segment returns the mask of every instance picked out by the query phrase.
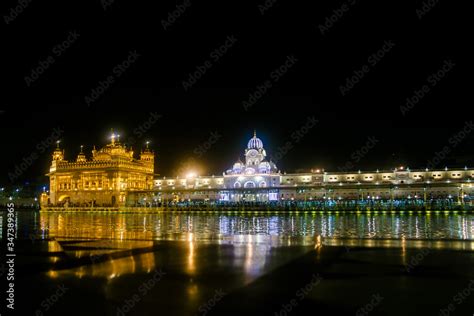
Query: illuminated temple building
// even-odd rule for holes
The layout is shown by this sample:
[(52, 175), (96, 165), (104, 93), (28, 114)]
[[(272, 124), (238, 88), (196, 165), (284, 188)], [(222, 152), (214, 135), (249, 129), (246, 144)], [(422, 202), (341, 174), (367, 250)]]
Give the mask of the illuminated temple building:
[(221, 176), (198, 176), (171, 178), (161, 178), (155, 180), (154, 198), (160, 201), (191, 201), (252, 202), (330, 200), (336, 201), (341, 200), (379, 199), (381, 200), (398, 199), (450, 199), (464, 203), (471, 200), (474, 189), (471, 183), (474, 179), (474, 170), (466, 168), (437, 170), (400, 168), (388, 170), (341, 172), (328, 172), (316, 169), (306, 173), (282, 173), (271, 160), (266, 160), (267, 155), (262, 141), (254, 133), (244, 152), (245, 161), (239, 160)]
[(118, 206), (125, 205), (127, 193), (137, 190), (152, 190), (154, 174), (154, 154), (148, 147), (140, 153), (139, 159), (135, 159), (133, 150), (120, 143), (118, 135), (112, 134), (110, 143), (100, 150), (92, 149), (92, 158), (88, 160), (82, 149), (75, 161), (65, 161), (65, 152), (59, 148), (59, 143), (53, 154), (51, 166), (48, 175), (50, 179), (50, 191), (48, 204), (70, 206)]
[(331, 172), (317, 169), (304, 173), (291, 173), (281, 172), (273, 161), (267, 159), (267, 153), (261, 140), (255, 133), (248, 142), (243, 161), (239, 159), (221, 176), (201, 176), (190, 174), (185, 177), (154, 177), (154, 154), (147, 148), (141, 152), (139, 159), (135, 159), (133, 151), (112, 138), (111, 143), (99, 150), (92, 150), (92, 159), (87, 160), (82, 151), (74, 162), (69, 162), (64, 159), (64, 152), (58, 148), (54, 151), (50, 174), (50, 188), (49, 205), (64, 205), (69, 202), (74, 205), (157, 206), (172, 202), (266, 202), (299, 201), (396, 200), (418, 200), (449, 199), (455, 202), (472, 204), (474, 169), (464, 168), (445, 168), (440, 170), (414, 169), (400, 167), (390, 170), (339, 172)]

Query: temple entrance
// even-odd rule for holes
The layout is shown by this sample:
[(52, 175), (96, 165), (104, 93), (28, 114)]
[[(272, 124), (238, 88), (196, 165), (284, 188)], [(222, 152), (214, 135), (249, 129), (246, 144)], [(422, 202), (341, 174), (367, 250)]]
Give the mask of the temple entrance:
[(248, 181), (244, 184), (244, 188), (254, 188), (256, 187), (255, 182), (252, 181)]
[(70, 204), (71, 199), (70, 196), (66, 195), (61, 196), (58, 200), (58, 204), (65, 207), (68, 207)]

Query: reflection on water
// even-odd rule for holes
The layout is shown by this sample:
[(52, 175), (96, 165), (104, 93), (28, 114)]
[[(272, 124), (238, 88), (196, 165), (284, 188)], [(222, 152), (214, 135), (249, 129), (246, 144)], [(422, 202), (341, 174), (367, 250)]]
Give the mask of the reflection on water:
[(263, 213), (247, 214), (210, 214), (166, 212), (144, 214), (104, 213), (57, 213), (53, 212), (27, 213), (18, 212), (20, 224), (18, 235), (34, 233), (42, 238), (70, 238), (128, 240), (150, 240), (211, 241), (229, 242), (233, 244), (264, 243), (271, 244), (284, 242), (285, 245), (298, 244), (313, 244), (316, 237), (336, 239), (401, 239), (438, 240), (474, 240), (474, 215), (468, 214), (405, 215), (395, 214), (343, 214), (297, 213), (267, 214)]
[(64, 214), (41, 212), (31, 228), (36, 229), (43, 237), (132, 240), (179, 240), (183, 241), (204, 240), (220, 240), (235, 243), (266, 243), (281, 242), (281, 238), (286, 239), (286, 243), (311, 244), (318, 235), (325, 238), (389, 239), (472, 240), (474, 235), (474, 216), (467, 214), (407, 215), (395, 214), (391, 215), (351, 214), (340, 215), (334, 214), (305, 213), (264, 214), (260, 213), (240, 215), (236, 214), (163, 213), (146, 214), (68, 213)]
[[(66, 269), (48, 271), (47, 277), (58, 280), (65, 277), (82, 278), (87, 277), (104, 278), (110, 291), (118, 278), (130, 274), (151, 274), (166, 264), (188, 276), (192, 280), (211, 271), (231, 271), (240, 275), (243, 285), (250, 282), (290, 257), (279, 257), (275, 249), (284, 246), (292, 246), (290, 256), (295, 257), (306, 252), (309, 246), (319, 251), (325, 246), (332, 245), (351, 247), (398, 247), (402, 249), (403, 265), (410, 259), (405, 255), (409, 248), (424, 248), (474, 250), (474, 214), (433, 214), (429, 215), (389, 214), (325, 214), (308, 212), (292, 213), (200, 213), (166, 212), (142, 214), (93, 212), (89, 213), (17, 212), (17, 233), (19, 239), (54, 238), (48, 245), (50, 252), (64, 251), (68, 256), (82, 260), (82, 264)], [(194, 300), (202, 294), (200, 290), (204, 283), (185, 283), (187, 299)], [(174, 244), (171, 248), (163, 247), (163, 243)], [(167, 241), (181, 241), (178, 243), (171, 243)], [(51, 256), (55, 261), (60, 257)]]
[(93, 265), (84, 265), (77, 268), (70, 269), (59, 271), (51, 270), (46, 274), (51, 278), (56, 278), (60, 276), (64, 276), (71, 275), (80, 278), (85, 276), (90, 277), (105, 277), (109, 280), (128, 274), (132, 274), (138, 272), (151, 273), (156, 267), (154, 253), (150, 252), (134, 256), (126, 256), (121, 258), (106, 260)]

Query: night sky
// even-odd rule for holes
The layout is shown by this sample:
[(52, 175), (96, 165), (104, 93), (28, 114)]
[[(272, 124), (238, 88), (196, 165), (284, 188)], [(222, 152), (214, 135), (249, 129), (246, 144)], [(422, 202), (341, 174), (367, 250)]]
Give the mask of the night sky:
[[(392, 168), (401, 164), (422, 169), (447, 146), (449, 152), (436, 166), (473, 166), (474, 137), (469, 124), (467, 70), (459, 54), (468, 45), (460, 40), (463, 19), (452, 19), (461, 9), (446, 2), (436, 3), (421, 14), (422, 0), (405, 6), (395, 1), (328, 1), (306, 4), (280, 0), (275, 1), (244, 3), (240, 1), (160, 1), (160, 6), (120, 0), (76, 2), (62, 1), (44, 3), (33, 0), (15, 17), (11, 10), (19, 4), (15, 1), (2, 2), (2, 93), (0, 115), (2, 153), (0, 163), (3, 184), (11, 183), (8, 176), (24, 158), (36, 153), (37, 157), (14, 182), (45, 181), (54, 144), (44, 151), (37, 148), (58, 129), (67, 159), (75, 159), (81, 143), (89, 153), (93, 146), (103, 147), (112, 128), (138, 151), (148, 139), (157, 155), (156, 174), (174, 176), (186, 169), (197, 168), (201, 174), (221, 174), (241, 155), (254, 129), (281, 170), (289, 172), (314, 168), (337, 170), (349, 166), (353, 169)], [(375, 143), (364, 156), (356, 154), (369, 142)], [(135, 132), (152, 118), (160, 117), (140, 133)], [(417, 94), (422, 96), (407, 108), (407, 98), (414, 100)], [(463, 128), (466, 134), (454, 139)], [(315, 122), (304, 132), (304, 125)]]

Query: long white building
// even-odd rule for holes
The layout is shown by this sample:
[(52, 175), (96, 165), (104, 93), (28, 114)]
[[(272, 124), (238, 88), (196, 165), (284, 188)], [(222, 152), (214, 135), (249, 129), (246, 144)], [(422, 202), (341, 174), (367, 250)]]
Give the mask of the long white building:
[(392, 170), (360, 171), (346, 172), (333, 172), (321, 170), (316, 170), (306, 173), (281, 173), (273, 162), (267, 159), (267, 155), (262, 141), (254, 133), (244, 152), (244, 161), (239, 160), (221, 176), (193, 176), (172, 178), (162, 177), (154, 180), (154, 200), (165, 201), (184, 201), (188, 200), (219, 201), (273, 201), (296, 200), (331, 199), (337, 200), (348, 199), (456, 199), (461, 203), (470, 202), (473, 192), (474, 170), (466, 167), (453, 169), (447, 168), (441, 170), (413, 169), (400, 167)]

